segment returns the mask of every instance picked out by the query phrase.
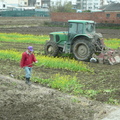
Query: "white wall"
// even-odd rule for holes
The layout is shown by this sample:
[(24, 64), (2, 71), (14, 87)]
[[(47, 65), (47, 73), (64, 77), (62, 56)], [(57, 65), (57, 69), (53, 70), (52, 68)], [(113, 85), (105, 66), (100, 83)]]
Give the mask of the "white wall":
[(18, 0), (5, 0), (5, 2), (7, 2), (9, 4), (17, 4), (18, 2)]
[(18, 6), (18, 0), (3, 0), (8, 4), (14, 6)]
[(36, 0), (36, 4), (37, 6), (41, 6), (41, 0)]
[(7, 4), (5, 2), (1, 2), (0, 0), (0, 9), (4, 10), (7, 9)]
[(82, 9), (85, 10), (94, 10), (99, 8), (100, 6), (100, 2), (101, 4), (100, 0), (88, 0), (84, 1), (84, 0), (82, 2)]

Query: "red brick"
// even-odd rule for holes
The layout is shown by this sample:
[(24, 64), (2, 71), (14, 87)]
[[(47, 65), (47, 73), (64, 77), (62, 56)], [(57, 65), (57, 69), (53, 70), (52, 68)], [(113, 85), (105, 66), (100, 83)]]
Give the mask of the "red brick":
[[(88, 13), (65, 13), (59, 12), (61, 13), (51, 13), (51, 20), (54, 21), (62, 22), (66, 22), (71, 19), (87, 20), (92, 20), (98, 23), (109, 23), (120, 24), (120, 16), (118, 19), (117, 14), (120, 14), (120, 12), (96, 12), (90, 13), (92, 12)], [(107, 18), (106, 15), (109, 14), (110, 14), (110, 17)]]

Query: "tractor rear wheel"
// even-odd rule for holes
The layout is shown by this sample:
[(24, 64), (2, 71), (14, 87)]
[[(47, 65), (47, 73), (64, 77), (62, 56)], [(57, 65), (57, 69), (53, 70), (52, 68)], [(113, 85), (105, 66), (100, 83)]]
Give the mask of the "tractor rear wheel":
[(57, 44), (56, 43), (52, 41), (48, 41), (45, 45), (44, 48), (45, 54), (51, 56), (55, 56), (53, 57), (57, 56), (59, 50)]
[(73, 52), (75, 59), (82, 61), (89, 61), (91, 57), (93, 52), (92, 47), (89, 41), (88, 41), (84, 39), (80, 40), (77, 40), (73, 45)]

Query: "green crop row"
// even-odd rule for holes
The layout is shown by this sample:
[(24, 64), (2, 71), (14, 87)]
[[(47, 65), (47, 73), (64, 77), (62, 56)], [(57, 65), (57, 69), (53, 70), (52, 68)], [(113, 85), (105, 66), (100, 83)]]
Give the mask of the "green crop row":
[(117, 49), (119, 46), (120, 48), (120, 39), (116, 38), (111, 38), (113, 39), (105, 39), (104, 41), (106, 46), (110, 48)]
[[(55, 57), (54, 59), (54, 57), (50, 57), (41, 55), (37, 55), (36, 57), (39, 62), (35, 65), (38, 66), (42, 66), (52, 68), (64, 69), (74, 71), (86, 71), (93, 72), (94, 70), (86, 65), (87, 64), (83, 64), (85, 63), (81, 61), (77, 61), (73, 59), (74, 60), (67, 58), (59, 58)], [(0, 59), (4, 59), (15, 60), (16, 62), (20, 61), (21, 57), (21, 53), (14, 50), (0, 50)]]
[[(29, 43), (44, 44), (46, 40), (49, 40), (49, 36), (47, 35), (39, 35), (41, 36), (27, 34), (23, 35), (24, 34), (14, 33), (0, 33), (0, 41), (13, 42), (28, 43)], [(114, 48), (115, 49), (119, 47), (120, 47), (120, 39), (114, 38), (110, 39), (109, 37), (109, 39), (105, 39), (104, 41), (105, 45), (109, 47), (110, 48)]]
[(46, 40), (49, 40), (49, 36), (47, 35), (39, 35), (41, 36), (27, 34), (23, 35), (24, 34), (14, 33), (0, 33), (0, 41), (11, 42), (27, 43), (44, 44)]
[[(101, 89), (97, 90), (91, 89), (87, 89), (83, 88), (86, 86), (83, 84), (82, 83), (79, 79), (78, 81), (78, 79), (75, 74), (74, 76), (67, 75), (56, 74), (52, 76), (48, 79), (44, 79), (36, 77), (33, 76), (32, 79), (33, 82), (36, 82), (49, 87), (60, 90), (60, 91), (67, 92), (74, 95), (82, 95), (86, 97), (88, 97), (94, 99), (95, 97), (96, 96), (100, 94), (104, 94), (109, 93), (109, 94), (114, 92), (116, 90), (114, 89)], [(119, 105), (117, 104), (119, 104), (119, 100), (112, 98), (111, 96), (107, 102), (106, 100), (106, 103)], [(75, 102), (79, 102), (76, 98)]]

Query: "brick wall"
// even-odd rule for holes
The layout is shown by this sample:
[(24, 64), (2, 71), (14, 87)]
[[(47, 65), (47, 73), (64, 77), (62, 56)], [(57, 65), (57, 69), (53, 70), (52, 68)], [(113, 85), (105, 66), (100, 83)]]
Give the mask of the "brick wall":
[[(71, 19), (75, 19), (86, 20), (92, 20), (98, 23), (109, 23), (120, 24), (120, 16), (120, 12), (100, 12), (86, 13), (64, 13), (60, 12), (62, 13), (51, 13), (51, 19), (54, 23), (55, 21), (58, 22), (66, 22)], [(118, 15), (119, 17), (117, 17), (117, 13)]]

